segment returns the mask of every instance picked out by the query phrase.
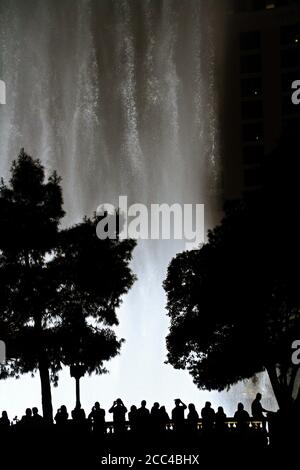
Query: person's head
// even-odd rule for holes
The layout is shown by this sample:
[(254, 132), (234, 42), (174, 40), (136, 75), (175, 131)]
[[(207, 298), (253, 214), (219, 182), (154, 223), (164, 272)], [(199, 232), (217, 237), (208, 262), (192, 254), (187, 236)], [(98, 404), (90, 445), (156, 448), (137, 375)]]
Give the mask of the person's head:
[(25, 412), (25, 414), (27, 417), (31, 417), (32, 415), (32, 410), (29, 408), (27, 408)]
[(238, 411), (242, 411), (244, 409), (244, 405), (242, 403), (238, 403)]
[(6, 418), (4, 419), (8, 418), (7, 411), (2, 411), (2, 418)]
[(66, 406), (64, 405), (62, 405), (60, 409), (61, 412), (67, 412)]
[(122, 405), (123, 402), (122, 401), (119, 397), (116, 401), (117, 406), (118, 405)]
[(210, 408), (211, 406), (211, 402), (207, 401), (205, 404), (205, 408)]
[(262, 397), (261, 393), (257, 393), (256, 398), (257, 401), (261, 401)]
[(141, 407), (144, 408), (146, 407), (146, 402), (147, 401), (143, 400), (141, 402)]
[(159, 403), (157, 402), (156, 401), (153, 405), (153, 409), (159, 409)]
[(175, 406), (178, 407), (180, 404), (181, 400), (179, 399), (175, 399), (174, 402), (175, 402)]
[(94, 404), (95, 409), (99, 409), (100, 407), (100, 403), (99, 402), (95, 402), (95, 406)]
[(135, 412), (137, 409), (138, 408), (134, 405), (132, 405), (130, 409), (132, 411), (130, 412)]
[(188, 405), (189, 411), (195, 411), (195, 405), (192, 403), (191, 403)]
[(165, 411), (165, 406), (161, 406), (160, 409), (160, 411), (165, 412), (166, 410)]
[(223, 408), (224, 407), (220, 406), (218, 408), (218, 413), (223, 414), (224, 412)]
[(32, 410), (33, 415), (36, 416), (38, 413), (38, 408), (37, 407), (33, 407)]

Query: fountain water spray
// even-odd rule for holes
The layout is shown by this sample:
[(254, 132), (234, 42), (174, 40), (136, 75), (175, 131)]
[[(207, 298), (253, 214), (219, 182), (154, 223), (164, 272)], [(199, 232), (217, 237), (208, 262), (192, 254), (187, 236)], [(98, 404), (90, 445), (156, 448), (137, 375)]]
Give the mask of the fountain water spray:
[[(205, 204), (205, 230), (218, 221), (221, 209), (218, 117), (218, 84), (220, 80), (217, 44), (222, 44), (221, 2), (201, 0), (79, 0), (0, 0), (0, 30), (1, 76), (7, 84), (7, 103), (0, 111), (0, 174), (7, 177), (10, 165), (22, 147), (32, 156), (40, 159), (49, 171), (55, 169), (62, 177), (66, 214), (65, 225), (77, 222), (86, 214), (90, 215), (102, 203), (108, 202), (117, 207), (119, 194), (127, 195), (129, 205), (140, 203), (148, 207), (152, 204)], [(109, 364), (111, 375), (83, 380), (82, 401), (87, 408), (100, 397), (103, 405), (108, 406), (116, 394), (133, 403), (143, 398), (172, 406), (174, 395), (196, 403), (199, 408), (206, 392), (199, 392), (186, 372), (176, 371), (164, 363), (166, 355), (165, 342), (168, 326), (165, 308), (166, 301), (162, 285), (169, 262), (176, 253), (185, 249), (184, 240), (140, 240), (136, 249), (132, 267), (139, 279), (125, 299), (119, 313), (120, 325), (118, 333), (127, 339), (121, 355)], [(23, 386), (23, 393), (11, 401), (21, 409), (27, 407), (26, 399), (36, 399), (32, 380), (25, 377), (18, 382), (7, 381), (0, 387), (11, 397), (15, 388)], [(71, 403), (73, 386), (63, 373), (60, 385), (53, 393), (54, 406)], [(210, 395), (210, 400), (223, 404), (218, 393)]]

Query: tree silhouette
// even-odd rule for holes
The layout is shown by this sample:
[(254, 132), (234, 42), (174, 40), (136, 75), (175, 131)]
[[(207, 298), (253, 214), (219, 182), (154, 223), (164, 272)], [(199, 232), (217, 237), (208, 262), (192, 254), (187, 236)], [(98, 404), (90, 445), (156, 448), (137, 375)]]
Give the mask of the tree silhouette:
[(1, 336), (7, 343), (8, 363), (2, 370), (1, 377), (14, 376), (28, 372), (35, 374), (39, 370), (41, 385), (43, 413), (46, 419), (52, 420), (51, 379), (57, 384), (59, 370), (65, 365), (71, 365), (76, 362), (75, 349), (80, 339), (82, 356), (87, 372), (103, 373), (103, 362), (119, 352), (121, 341), (117, 340), (110, 327), (117, 324), (116, 309), (120, 304), (122, 295), (128, 291), (135, 279), (128, 265), (135, 243), (131, 240), (99, 240), (96, 235), (97, 218), (85, 219), (81, 223), (64, 231), (58, 227), (64, 215), (62, 193), (58, 176), (54, 172), (46, 181), (44, 168), (38, 160), (34, 160), (22, 150), (19, 156), (12, 164), (9, 185), (1, 181), (0, 194), (0, 236)]
[(111, 327), (118, 325), (116, 310), (121, 304), (121, 295), (127, 292), (135, 279), (128, 265), (131, 259), (131, 254), (136, 242), (132, 240), (125, 240), (121, 242), (118, 238), (114, 239), (99, 240), (96, 234), (96, 225), (99, 219), (95, 216), (92, 220), (85, 218), (82, 223), (61, 232), (57, 250), (58, 255), (51, 264), (56, 273), (56, 278), (60, 279), (60, 300), (58, 305), (61, 321), (57, 331), (57, 340), (62, 352), (61, 362), (70, 367), (71, 371), (80, 371), (78, 378), (86, 372), (102, 374), (107, 372), (103, 363), (118, 354), (123, 340), (118, 341)]
[(296, 144), (282, 141), (277, 150), (265, 160), (263, 187), (252, 199), (234, 202), (225, 206), (225, 216), (221, 224), (208, 233), (208, 242), (201, 249), (182, 253), (176, 256), (170, 264), (164, 286), (168, 296), (168, 313), (171, 320), (170, 331), (167, 337), (168, 361), (176, 368), (185, 368), (189, 370), (199, 388), (222, 390), (239, 381), (264, 370), (268, 372), (279, 406), (283, 407), (290, 403), (292, 398), (299, 398), (299, 367), (291, 363), (292, 341), (297, 338), (300, 330), (299, 251), (298, 245), (299, 235), (298, 185), (290, 182), (296, 182), (295, 155)]

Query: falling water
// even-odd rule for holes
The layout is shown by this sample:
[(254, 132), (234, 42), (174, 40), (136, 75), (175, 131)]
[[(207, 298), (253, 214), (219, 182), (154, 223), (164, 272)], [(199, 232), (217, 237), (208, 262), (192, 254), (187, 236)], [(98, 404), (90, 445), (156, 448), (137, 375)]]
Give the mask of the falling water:
[[(8, 103), (0, 108), (0, 174), (6, 176), (11, 162), (22, 146), (30, 155), (40, 158), (48, 170), (55, 169), (63, 176), (64, 201), (67, 214), (64, 224), (76, 223), (84, 214), (91, 214), (101, 202), (117, 203), (118, 195), (127, 195), (130, 203), (205, 203), (207, 228), (217, 220), (220, 203), (219, 197), (220, 171), (217, 117), (218, 98), (216, 79), (218, 61), (216, 34), (221, 32), (217, 2), (204, 0), (4, 0), (0, 0), (0, 47), (1, 53), (0, 78), (6, 81)], [(144, 398), (152, 402), (155, 398), (169, 405), (179, 395), (189, 401), (203, 400), (187, 374), (174, 370), (164, 363), (166, 353), (164, 340), (168, 327), (162, 283), (169, 261), (183, 247), (182, 243), (145, 241), (136, 248), (132, 267), (139, 279), (125, 300), (119, 314), (120, 320), (119, 334), (127, 338), (121, 356), (110, 363), (110, 376), (83, 380), (83, 404), (90, 406), (98, 397), (105, 406), (118, 394), (132, 403)], [(55, 406), (64, 402), (72, 406), (73, 384), (64, 372), (59, 387), (54, 393)], [(37, 382), (27, 378), (22, 381), (25, 399), (39, 396)], [(10, 398), (19, 385), (9, 380), (2, 388)]]

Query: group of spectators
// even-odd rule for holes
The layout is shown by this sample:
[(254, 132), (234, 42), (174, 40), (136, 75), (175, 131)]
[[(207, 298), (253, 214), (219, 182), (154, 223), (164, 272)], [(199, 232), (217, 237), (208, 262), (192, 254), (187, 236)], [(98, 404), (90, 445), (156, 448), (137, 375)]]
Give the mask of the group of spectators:
[[(181, 431), (186, 428), (193, 432), (197, 430), (200, 417), (196, 409), (195, 405), (191, 403), (187, 406), (181, 399), (175, 399), (175, 406), (169, 416), (164, 406), (160, 406), (158, 402), (155, 402), (150, 410), (146, 407), (147, 403), (144, 399), (138, 409), (135, 405), (132, 405), (129, 412), (121, 399), (119, 397), (113, 404), (109, 411), (113, 418), (114, 433), (122, 432), (126, 429), (127, 421), (126, 416), (128, 412), (128, 420), (131, 431), (135, 431), (139, 432), (145, 430), (153, 432), (166, 429), (167, 425), (172, 423), (172, 429), (176, 431)], [(107, 425), (106, 420), (106, 413), (104, 409), (100, 407), (100, 403), (96, 402), (87, 418), (84, 409), (79, 406), (74, 409), (71, 414), (71, 421), (77, 424), (89, 425), (92, 430), (98, 434), (104, 433)], [(211, 403), (207, 401), (201, 412), (202, 428), (208, 430), (214, 428), (218, 430), (225, 429), (227, 417), (222, 407), (220, 405), (216, 413), (212, 407)], [(42, 416), (38, 412), (38, 408), (35, 407), (31, 409), (27, 408), (25, 414), (17, 424), (21, 426), (33, 427), (42, 425), (44, 421)], [(246, 428), (251, 418), (241, 402), (239, 403), (234, 416), (238, 429)], [(261, 402), (262, 396), (258, 393), (252, 404), (252, 419), (265, 423), (266, 419), (264, 415), (267, 411), (262, 407)], [(54, 419), (56, 425), (63, 426), (69, 422), (69, 415), (66, 406), (62, 405), (58, 410)], [(0, 420), (0, 429), (9, 428), (11, 424), (6, 411), (3, 411)], [(185, 415), (187, 409), (187, 417)]]
[[(175, 406), (172, 411), (170, 418), (164, 406), (160, 406), (158, 402), (155, 402), (151, 410), (147, 409), (145, 400), (142, 401), (139, 409), (134, 405), (132, 405), (128, 414), (128, 419), (131, 430), (141, 430), (149, 428), (153, 430), (165, 429), (167, 424), (172, 423), (173, 429), (179, 431), (187, 428), (192, 431), (197, 430), (200, 417), (194, 404), (185, 405), (180, 399), (175, 399)], [(227, 417), (224, 411), (223, 407), (219, 406), (216, 413), (208, 400), (201, 411), (202, 428), (207, 430), (215, 428), (220, 430), (225, 428)], [(113, 416), (114, 427), (116, 431), (122, 430), (125, 426), (127, 409), (120, 398), (113, 403), (109, 411)], [(265, 423), (266, 419), (264, 413), (268, 411), (263, 408), (261, 404), (262, 395), (259, 392), (252, 404), (252, 419)], [(246, 428), (251, 418), (249, 414), (244, 408), (243, 404), (239, 402), (234, 418), (239, 429)], [(104, 423), (105, 413), (102, 409), (101, 419)], [(92, 412), (89, 416), (95, 421), (95, 416)], [(185, 420), (185, 411), (188, 410), (187, 416)]]

